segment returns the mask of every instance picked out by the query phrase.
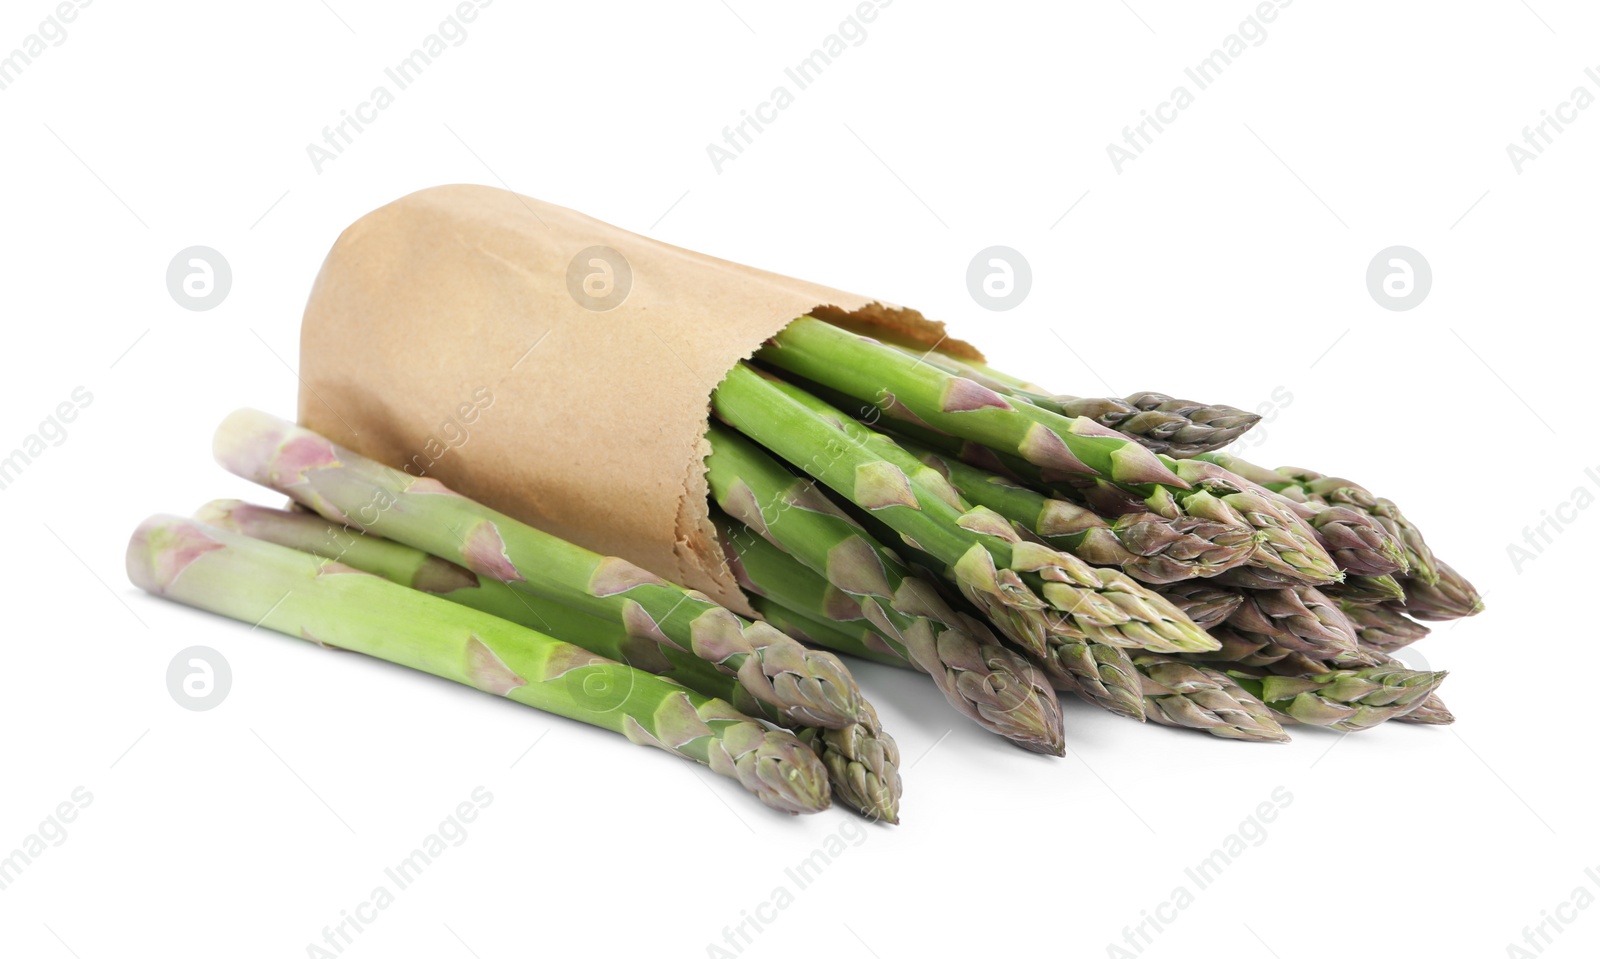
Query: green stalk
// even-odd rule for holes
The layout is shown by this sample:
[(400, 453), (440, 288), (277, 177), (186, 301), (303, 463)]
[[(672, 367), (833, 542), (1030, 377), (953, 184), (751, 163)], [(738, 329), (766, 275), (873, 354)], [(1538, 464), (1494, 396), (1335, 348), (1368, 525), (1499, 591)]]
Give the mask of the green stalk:
[(802, 613), (769, 596), (753, 593), (749, 598), (751, 605), (764, 620), (785, 632), (808, 643), (875, 663), (921, 672), (910, 660), (892, 651), (880, 634), (864, 621), (850, 622), (827, 620), (813, 613)]
[(1260, 420), (1260, 416), (1223, 405), (1208, 405), (1174, 398), (1158, 392), (1140, 392), (1123, 399), (1113, 397), (1083, 398), (1051, 393), (1045, 388), (978, 363), (961, 360), (933, 350), (925, 353), (905, 351), (947, 373), (969, 379), (1008, 398), (1015, 397), (1068, 418), (1085, 416), (1134, 440), (1153, 452), (1167, 454), (1179, 459), (1222, 448), (1244, 434)]
[(222, 423), (215, 438), (215, 457), (228, 470), (283, 493), (328, 519), (365, 530), (457, 563), (484, 577), (624, 625), (637, 638), (688, 651), (738, 679), (753, 696), (773, 706), (793, 725), (841, 728), (863, 719), (862, 696), (844, 666), (831, 654), (810, 650), (766, 624), (747, 622), (698, 593), (666, 581), (621, 558), (602, 556), (522, 523), (456, 493), (431, 478), (413, 476), (367, 459), (314, 433), (257, 411), (239, 410)]
[(132, 537), (126, 557), (129, 578), (153, 594), (330, 647), (364, 653), (621, 734), (637, 744), (650, 745), (703, 764), (736, 780), (770, 806), (791, 813), (816, 812), (829, 806), (827, 773), (815, 756), (789, 733), (771, 730), (722, 702), (543, 634), (312, 555), (176, 517), (155, 516), (143, 523)]
[(942, 456), (907, 443), (906, 448), (946, 478), (967, 501), (992, 510), (1048, 543), (1096, 566), (1117, 566), (1130, 575), (1147, 583), (1161, 584), (1214, 575), (1247, 562), (1256, 549), (1256, 539), (1247, 527), (1186, 515), (1170, 519), (1147, 512), (1129, 513), (1107, 519), (1083, 506), (1062, 499), (1050, 497), (952, 457)]
[(458, 565), (408, 546), (332, 522), (314, 514), (259, 507), (236, 500), (215, 500), (197, 511), (194, 518), (200, 523), (323, 557), (581, 646), (597, 654), (664, 677), (734, 705), (741, 712), (780, 725), (784, 719), (779, 709), (757, 698), (731, 677), (710, 663), (675, 647), (632, 636), (619, 622), (596, 617), (559, 602), (520, 591), (503, 582), (483, 577)]
[(800, 317), (778, 334), (756, 355), (759, 360), (833, 388), (859, 400), (881, 406), (898, 406), (931, 427), (1019, 456), (1035, 465), (1063, 471), (1103, 475), (1118, 483), (1186, 485), (1142, 446), (1084, 417), (1070, 419), (1025, 402), (1012, 403), (998, 393), (964, 377), (952, 375), (893, 348), (810, 317)]
[(867, 620), (895, 650), (931, 676), (952, 705), (969, 718), (1029, 749), (1058, 754), (1063, 750), (1059, 711), (1054, 693), (1032, 665), (990, 635), (970, 635), (935, 589), (840, 511), (814, 483), (795, 475), (753, 443), (731, 430), (714, 423), (707, 435), (712, 451), (706, 462), (711, 497), (737, 522), (720, 524), (731, 567), (737, 572), (770, 571), (775, 582), (742, 580), (745, 589), (757, 592), (798, 581), (826, 594), (826, 603), (843, 618)]
[[(577, 645), (589, 651), (683, 685), (699, 693), (728, 702), (742, 713), (780, 725), (784, 719), (774, 707), (755, 698), (733, 677), (685, 651), (632, 637), (620, 623), (592, 616), (554, 601), (523, 593), (499, 581), (483, 578), (460, 566), (410, 547), (332, 523), (316, 515), (259, 507), (236, 500), (216, 500), (195, 513), (200, 523), (321, 556)], [(898, 823), (898, 802), (901, 791), (897, 746), (881, 728), (855, 724), (837, 731), (808, 727), (794, 727), (795, 735), (813, 749), (830, 773), (835, 795), (870, 819)], [(855, 764), (865, 755), (875, 760), (858, 769)]]

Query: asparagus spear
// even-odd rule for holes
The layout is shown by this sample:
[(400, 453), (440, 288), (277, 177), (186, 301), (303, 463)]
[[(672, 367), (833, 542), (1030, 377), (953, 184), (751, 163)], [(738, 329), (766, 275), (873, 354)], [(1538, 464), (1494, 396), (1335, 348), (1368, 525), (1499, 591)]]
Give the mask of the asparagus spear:
[(1406, 579), (1404, 598), (1398, 602), (1403, 611), (1415, 618), (1430, 621), (1446, 621), (1476, 615), (1485, 608), (1478, 591), (1448, 563), (1436, 561), (1438, 580), (1434, 585), (1419, 579)]
[(756, 593), (801, 588), (821, 599), (838, 618), (868, 621), (894, 650), (929, 674), (957, 711), (1030, 750), (1060, 754), (1063, 750), (1059, 710), (1052, 690), (1032, 665), (990, 636), (970, 636), (936, 590), (841, 512), (812, 482), (796, 476), (750, 441), (723, 426), (713, 425), (707, 436), (713, 450), (706, 461), (707, 479), (714, 500), (743, 526), (719, 523), (730, 565), (747, 591)]
[(1287, 503), (1295, 504), (1294, 509), (1317, 533), (1323, 546), (1341, 570), (1354, 574), (1375, 575), (1406, 572), (1410, 564), (1402, 544), (1375, 518), (1369, 514), (1342, 505), (1308, 501), (1304, 503), (1279, 493)]
[(1203, 581), (1189, 580), (1165, 585), (1159, 591), (1199, 626), (1208, 631), (1220, 624), (1244, 602), (1243, 595), (1237, 590), (1219, 587)]
[(1168, 460), (1191, 484), (1184, 490), (1152, 485), (1130, 489), (1097, 478), (1065, 477), (1050, 488), (1081, 501), (1105, 515), (1147, 511), (1166, 517), (1196, 516), (1253, 529), (1257, 545), (1246, 564), (1226, 571), (1251, 576), (1274, 585), (1301, 583), (1313, 585), (1336, 581), (1342, 576), (1333, 557), (1328, 554), (1317, 531), (1290, 510), (1284, 500), (1212, 465), (1195, 460)]
[[(1398, 568), (1399, 548), (1373, 520), (1349, 510), (1310, 507), (1275, 492), (1210, 461), (1212, 453), (1199, 458), (1183, 460), (1164, 457), (1160, 458), (1193, 488), (1207, 489), (1228, 497), (1230, 503), (1243, 512), (1267, 510), (1277, 522), (1267, 527), (1279, 535), (1288, 569), (1280, 570), (1285, 582), (1301, 582), (1313, 585), (1338, 581), (1344, 577), (1340, 560), (1358, 566), (1353, 572), (1365, 572), (1368, 566), (1387, 572)], [(1340, 559), (1333, 556), (1333, 551), (1339, 551)]]
[[(1343, 607), (1356, 606), (1370, 607), (1385, 604), (1404, 605), (1407, 593), (1400, 580), (1391, 574), (1379, 576), (1351, 575), (1341, 583), (1324, 585), (1319, 588), (1327, 595), (1339, 602)], [(1255, 584), (1239, 581), (1226, 581), (1228, 585), (1251, 587)]]
[[(679, 649), (635, 638), (617, 621), (598, 618), (548, 599), (523, 593), (500, 581), (484, 578), (460, 566), (398, 543), (335, 524), (315, 515), (254, 506), (235, 500), (216, 500), (196, 512), (199, 523), (321, 556), (571, 643), (599, 655), (679, 683), (703, 695), (726, 701), (741, 713), (782, 725), (784, 718), (776, 708), (752, 696), (735, 678), (717, 670), (713, 665)], [(875, 724), (857, 723), (838, 731), (799, 726), (793, 732), (819, 755), (839, 799), (869, 818), (896, 824), (901, 786), (897, 769), (898, 751), (892, 739)]]
[(998, 393), (964, 377), (954, 376), (890, 347), (810, 317), (800, 317), (778, 334), (757, 355), (758, 359), (870, 403), (898, 406), (927, 425), (1020, 457), (1036, 465), (1069, 472), (1102, 474), (1117, 482), (1186, 485), (1146, 449), (1087, 418), (1069, 419), (1027, 403), (1011, 403)]
[(804, 727), (797, 732), (800, 740), (813, 750), (828, 771), (833, 790), (839, 798), (871, 819), (897, 824), (899, 799), (902, 787), (898, 768), (901, 761), (896, 742), (882, 732), (875, 710), (870, 703), (863, 703), (867, 714), (864, 721), (839, 729)]
[[(1347, 528), (1340, 534), (1351, 538), (1349, 549), (1360, 551), (1362, 543), (1377, 555), (1354, 560), (1365, 567), (1342, 566), (1353, 572), (1375, 575), (1404, 572), (1430, 583), (1437, 581), (1436, 560), (1417, 527), (1409, 521), (1392, 501), (1375, 496), (1363, 487), (1347, 480), (1293, 467), (1266, 469), (1226, 453), (1213, 453), (1200, 457), (1302, 503), (1314, 504), (1325, 510), (1345, 510), (1367, 520), (1367, 529), (1360, 520), (1341, 513), (1334, 513)], [(1335, 522), (1330, 518), (1323, 523)]]
[(1152, 721), (1166, 725), (1200, 729), (1223, 738), (1270, 742), (1288, 742), (1289, 737), (1267, 707), (1222, 671), (1149, 654), (1140, 654), (1133, 659), (1145, 681), (1146, 714)]
[(1429, 725), (1448, 725), (1456, 721), (1453, 714), (1438, 695), (1434, 693), (1425, 698), (1420, 704), (1408, 713), (1395, 717), (1399, 722)]
[(1131, 436), (1147, 448), (1177, 458), (1188, 458), (1227, 446), (1258, 423), (1261, 417), (1223, 404), (1214, 405), (1173, 398), (1163, 393), (1148, 391), (1131, 395), (1121, 400), (1103, 398), (1071, 400), (1057, 396), (1063, 415), (1086, 415), (1107, 426)]
[(1322, 659), (1332, 659), (1336, 654), (1356, 651), (1358, 643), (1354, 627), (1336, 604), (1315, 587), (1299, 586), (1265, 590), (1244, 590), (1242, 604), (1227, 618), (1227, 624), (1247, 640), (1266, 642), (1314, 655)]
[(627, 736), (631, 742), (659, 747), (735, 779), (770, 806), (791, 813), (819, 811), (828, 807), (827, 772), (813, 754), (788, 732), (771, 730), (722, 702), (537, 632), (311, 555), (174, 516), (155, 516), (141, 525), (130, 540), (126, 564), (131, 581), (154, 594), (327, 646), (360, 652), (433, 674)]
[[(1436, 692), (1429, 695), (1410, 711), (1394, 718), (1402, 722), (1427, 725), (1447, 725), (1456, 721), (1454, 716)], [(1378, 649), (1367, 649), (1373, 658), (1383, 665), (1405, 666), (1393, 658), (1386, 652)]]
[(1213, 575), (1246, 562), (1255, 550), (1255, 537), (1247, 527), (1186, 515), (1169, 518), (1146, 512), (1127, 513), (1108, 520), (1078, 504), (1047, 496), (951, 457), (946, 457), (906, 444), (924, 463), (940, 472), (970, 502), (993, 510), (1027, 531), (1091, 564), (1117, 567), (1143, 582), (1159, 584)]
[(935, 351), (913, 355), (945, 372), (967, 378), (993, 391), (1021, 399), (1069, 418), (1085, 416), (1140, 443), (1148, 449), (1182, 459), (1225, 447), (1258, 423), (1260, 416), (1222, 405), (1208, 405), (1173, 398), (1158, 392), (1140, 392), (1123, 399), (1112, 397), (1082, 398), (1050, 393), (1046, 389), (981, 364), (964, 361)]
[(1184, 655), (1184, 660), (1212, 665), (1225, 666), (1230, 664), (1254, 668), (1273, 667), (1284, 661), (1301, 657), (1312, 659), (1340, 668), (1356, 668), (1381, 664), (1381, 660), (1368, 650), (1358, 647), (1325, 649), (1314, 653), (1307, 653), (1303, 647), (1287, 645), (1277, 640), (1284, 637), (1244, 632), (1227, 623), (1211, 628), (1210, 632), (1219, 642), (1220, 648), (1214, 651)]
[(1367, 729), (1390, 719), (1400, 718), (1422, 705), (1446, 677), (1444, 672), (1414, 671), (1394, 665), (1383, 665), (1352, 669), (1335, 669), (1309, 659), (1297, 663), (1307, 670), (1299, 675), (1263, 675), (1251, 670), (1228, 670), (1228, 675), (1272, 709), (1282, 721), (1329, 727), (1351, 732)]
[(1426, 626), (1411, 620), (1400, 610), (1386, 605), (1366, 606), (1345, 603), (1340, 607), (1355, 628), (1358, 642), (1364, 647), (1389, 652), (1403, 648), (1427, 636), (1431, 630)]
[(764, 623), (748, 623), (697, 592), (670, 583), (620, 558), (601, 556), (520, 522), (455, 493), (431, 478), (416, 477), (369, 460), (314, 433), (254, 410), (239, 410), (226, 419), (216, 432), (215, 457), (229, 471), (284, 493), (328, 519), (367, 530), (458, 563), (483, 576), (625, 625), (633, 636), (689, 651), (737, 678), (757, 698), (774, 706), (794, 725), (840, 728), (862, 720), (862, 696), (844, 666), (831, 654), (810, 650)]

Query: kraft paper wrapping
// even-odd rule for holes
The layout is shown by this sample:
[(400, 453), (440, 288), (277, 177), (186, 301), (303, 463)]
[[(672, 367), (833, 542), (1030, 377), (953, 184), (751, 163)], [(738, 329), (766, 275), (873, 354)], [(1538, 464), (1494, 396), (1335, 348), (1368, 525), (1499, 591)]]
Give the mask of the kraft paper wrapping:
[(414, 193), (362, 217), (338, 238), (321, 269), (309, 298), (302, 327), (299, 414), (302, 424), (374, 459), (427, 476), (524, 521), (598, 552), (622, 557), (743, 611), (749, 610), (721, 557), (708, 516), (703, 464), (710, 395), (729, 369), (794, 318), (809, 312), (881, 338), (982, 358), (971, 346), (945, 337), (942, 325), (906, 309), (671, 246), (541, 201), (485, 186), (453, 185)]

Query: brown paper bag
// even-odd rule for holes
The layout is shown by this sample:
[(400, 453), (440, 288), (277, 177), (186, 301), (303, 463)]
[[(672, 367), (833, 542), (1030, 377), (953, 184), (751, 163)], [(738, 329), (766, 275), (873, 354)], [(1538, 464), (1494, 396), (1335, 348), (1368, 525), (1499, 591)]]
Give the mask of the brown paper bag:
[(709, 396), (728, 370), (798, 315), (811, 313), (883, 338), (982, 357), (913, 310), (890, 307), (864, 297), (683, 250), (538, 200), (483, 186), (454, 185), (417, 192), (366, 215), (339, 236), (316, 279), (302, 325), (299, 414), (302, 424), (377, 460), (438, 480), (519, 519), (601, 553), (620, 556), (748, 612), (717, 548), (708, 517), (703, 465)]

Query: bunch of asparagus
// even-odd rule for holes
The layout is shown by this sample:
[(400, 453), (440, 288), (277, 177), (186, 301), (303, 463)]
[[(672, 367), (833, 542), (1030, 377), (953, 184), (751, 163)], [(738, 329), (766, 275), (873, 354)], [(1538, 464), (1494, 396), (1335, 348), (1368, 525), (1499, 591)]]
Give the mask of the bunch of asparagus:
[(618, 733), (709, 766), (784, 812), (818, 812), (834, 797), (876, 821), (899, 821), (899, 752), (837, 653), (923, 672), (959, 714), (1031, 752), (1064, 754), (1060, 690), (1122, 716), (1249, 741), (1286, 742), (1285, 724), (1362, 730), (1389, 720), (1437, 724), (1454, 721), (1436, 692), (1445, 673), (1407, 669), (1390, 655), (1429, 634), (1425, 622), (1474, 615), (1483, 605), (1472, 585), (1437, 557), (1396, 504), (1345, 480), (1301, 469), (1265, 469), (1219, 451), (1256, 423), (1252, 414), (1145, 393), (1123, 399), (1068, 397), (947, 354), (912, 352), (803, 316), (729, 373), (713, 395), (706, 475), (726, 564), (760, 618), (753, 621), (619, 558), (600, 556), (459, 495), (434, 479), (389, 468), (270, 415), (242, 409), (218, 428), (215, 456), (226, 469), (290, 497), (294, 511), (216, 500), (190, 519), (157, 515), (138, 528), (128, 549), (129, 578), (150, 592), (328, 646), (374, 655)]
[(793, 814), (827, 809), (831, 793), (872, 819), (897, 822), (900, 785), (897, 748), (844, 665), (831, 653), (808, 648), (770, 625), (741, 618), (698, 592), (674, 585), (624, 560), (595, 554), (458, 495), (436, 481), (383, 466), (301, 428), (256, 411), (239, 410), (216, 432), (215, 455), (224, 468), (288, 496), (309, 512), (293, 513), (222, 500), (204, 507), (196, 519), (154, 516), (137, 530), (127, 552), (130, 580), (152, 593), (334, 648), (363, 652), (615, 732), (695, 761), (733, 778), (770, 806)]
[(1245, 412), (1145, 392), (1125, 399), (1068, 397), (954, 356), (891, 346), (814, 318), (803, 316), (729, 374), (715, 393), (707, 472), (730, 567), (763, 617), (812, 645), (926, 672), (961, 713), (1026, 748), (1054, 753), (1059, 737), (1045, 684), (1124, 716), (1245, 740), (1284, 741), (1289, 723), (1358, 731), (1391, 719), (1441, 724), (1454, 718), (1435, 694), (1445, 673), (1407, 669), (1389, 655), (1428, 633), (1423, 621), (1474, 615), (1483, 605), (1472, 585), (1432, 554), (1417, 527), (1392, 503), (1349, 481), (1299, 469), (1268, 470), (1220, 452), (1259, 419)]

